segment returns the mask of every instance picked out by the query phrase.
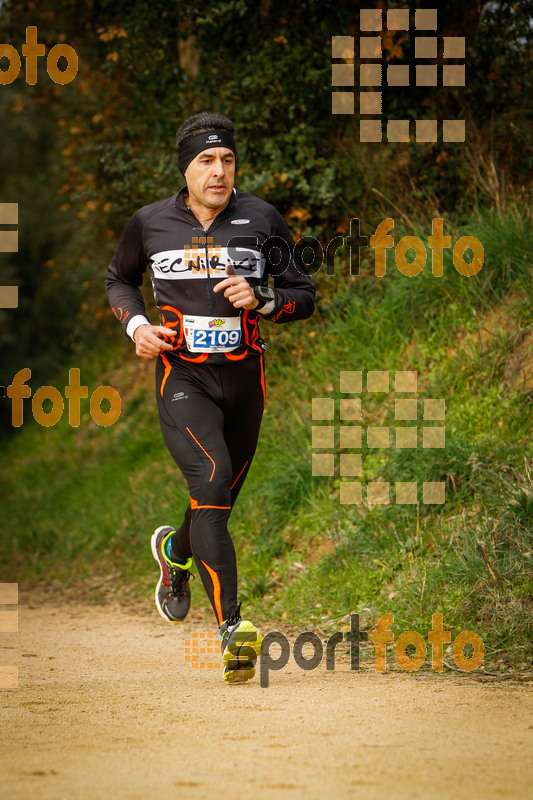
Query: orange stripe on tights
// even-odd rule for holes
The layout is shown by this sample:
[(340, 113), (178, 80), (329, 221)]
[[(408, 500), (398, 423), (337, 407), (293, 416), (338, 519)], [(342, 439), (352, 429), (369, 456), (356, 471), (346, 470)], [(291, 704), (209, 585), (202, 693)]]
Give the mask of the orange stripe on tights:
[(213, 584), (213, 598), (217, 616), (218, 620), (219, 627), (222, 625), (223, 621), (221, 609), (220, 597), (221, 593), (220, 585), (217, 573), (211, 568), (201, 559), (203, 565), (207, 570), (212, 580)]
[(191, 510), (200, 509), (210, 508), (219, 509), (227, 509), (227, 510), (231, 509), (231, 506), (227, 506), (205, 505), (199, 505), (197, 501), (190, 497)]
[(194, 440), (213, 464), (213, 468), (209, 481), (211, 482), (212, 479), (214, 474), (215, 468), (215, 463), (213, 459), (207, 452), (192, 433), (188, 427), (186, 427), (186, 429)]
[(232, 484), (230, 488), (230, 490), (233, 489), (233, 488), (238, 481), (244, 470), (248, 464), (248, 461), (246, 461), (243, 467), (235, 480)]
[(163, 398), (163, 390), (169, 375), (171, 371), (171, 366), (166, 356), (161, 351), (160, 355), (165, 366), (165, 370), (160, 389), (160, 394)]

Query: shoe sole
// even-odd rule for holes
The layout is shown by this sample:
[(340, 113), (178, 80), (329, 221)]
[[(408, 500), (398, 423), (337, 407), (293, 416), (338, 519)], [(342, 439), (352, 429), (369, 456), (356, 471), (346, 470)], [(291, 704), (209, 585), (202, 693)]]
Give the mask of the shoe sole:
[(163, 530), (167, 530), (168, 533), (173, 529), (168, 526), (160, 526), (155, 531), (151, 538), (151, 548), (153, 556), (160, 568), (160, 577), (155, 590), (155, 601), (156, 607), (159, 613), (164, 620), (170, 623), (181, 623), (185, 618), (181, 620), (174, 620), (169, 618), (165, 613), (159, 602), (158, 593), (163, 581), (163, 568), (157, 550), (157, 537)]
[(223, 655), (223, 664), (226, 669), (232, 672), (238, 671), (240, 667), (250, 662), (254, 665), (261, 651), (263, 637), (249, 620), (242, 620), (239, 624), (236, 634), (237, 634), (236, 641), (229, 640), (229, 645), (225, 649)]
[(250, 661), (248, 665), (243, 664), (232, 670), (232, 669), (225, 668), (223, 676), (225, 682), (231, 684), (238, 683), (242, 683), (253, 678), (255, 675), (255, 667)]

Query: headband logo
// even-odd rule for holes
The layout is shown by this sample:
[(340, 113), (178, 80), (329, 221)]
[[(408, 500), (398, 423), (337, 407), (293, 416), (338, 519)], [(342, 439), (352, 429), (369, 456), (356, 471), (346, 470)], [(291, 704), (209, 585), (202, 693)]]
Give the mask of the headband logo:
[(207, 142), (212, 141), (221, 141), (218, 135), (214, 134), (212, 134), (207, 138)]

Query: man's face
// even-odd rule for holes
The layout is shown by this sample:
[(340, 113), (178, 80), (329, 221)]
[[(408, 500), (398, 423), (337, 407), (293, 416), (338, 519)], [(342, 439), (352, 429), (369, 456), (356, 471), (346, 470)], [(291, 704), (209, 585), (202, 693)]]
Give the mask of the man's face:
[(198, 154), (190, 163), (185, 171), (185, 175), (189, 194), (195, 201), (210, 210), (223, 209), (228, 202), (234, 185), (235, 165), (235, 157), (233, 151), (226, 147), (219, 146), (207, 149)]

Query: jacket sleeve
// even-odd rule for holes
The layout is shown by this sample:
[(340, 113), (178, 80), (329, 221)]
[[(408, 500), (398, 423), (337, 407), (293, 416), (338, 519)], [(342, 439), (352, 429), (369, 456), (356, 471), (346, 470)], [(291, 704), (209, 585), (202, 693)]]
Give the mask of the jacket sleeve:
[(275, 296), (274, 307), (268, 314), (263, 314), (264, 318), (277, 323), (281, 323), (305, 319), (311, 316), (314, 310), (315, 288), (306, 270), (300, 251), (295, 248), (295, 244), (284, 220), (277, 210), (271, 207), (271, 235), (264, 245), (264, 252), (267, 264), (267, 274), (273, 276)]
[(146, 314), (144, 299), (140, 288), (147, 265), (147, 260), (142, 241), (142, 222), (138, 211), (128, 221), (119, 245), (108, 267), (105, 280), (106, 293), (113, 312), (122, 324), (124, 333), (132, 338), (135, 329), (141, 324), (149, 323)]

